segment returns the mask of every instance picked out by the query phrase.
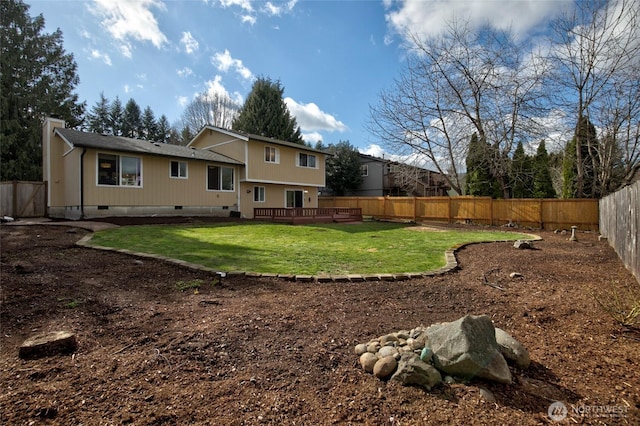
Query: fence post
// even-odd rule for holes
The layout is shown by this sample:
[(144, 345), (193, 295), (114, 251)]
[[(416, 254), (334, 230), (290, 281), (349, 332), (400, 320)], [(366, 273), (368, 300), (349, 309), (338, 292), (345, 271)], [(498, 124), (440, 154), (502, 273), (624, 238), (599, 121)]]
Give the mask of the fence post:
[(544, 229), (543, 210), (543, 200), (544, 199), (540, 198), (539, 203), (539, 214), (538, 212), (539, 218), (539, 225), (541, 230)]
[(416, 222), (417, 218), (417, 197), (413, 197), (413, 222)]
[(448, 223), (452, 223), (452, 210), (451, 206), (452, 202), (452, 198), (450, 196), (448, 199)]
[(13, 190), (12, 199), (12, 207), (11, 216), (16, 219), (17, 219), (16, 215), (17, 211), (17, 189), (18, 183), (15, 179), (13, 182), (12, 180), (12, 192)]
[(490, 200), (490, 213), (489, 211), (490, 216), (489, 221), (490, 219), (490, 226), (492, 226), (494, 225), (493, 220), (493, 207), (494, 201), (492, 197)]

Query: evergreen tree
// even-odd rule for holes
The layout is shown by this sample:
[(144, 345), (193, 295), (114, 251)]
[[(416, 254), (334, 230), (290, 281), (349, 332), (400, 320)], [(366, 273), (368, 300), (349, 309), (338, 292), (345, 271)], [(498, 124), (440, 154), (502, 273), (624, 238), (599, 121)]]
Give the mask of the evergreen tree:
[(334, 145), (330, 145), (328, 148), (329, 155), (326, 161), (326, 183), (335, 195), (342, 196), (354, 193), (360, 186), (362, 182), (362, 176), (360, 158), (358, 150), (347, 141), (341, 141)]
[[(594, 126), (587, 117), (582, 117), (576, 126), (575, 134), (565, 150), (565, 158), (563, 162), (563, 198), (598, 198), (601, 193), (597, 180), (596, 171), (599, 170), (599, 159), (597, 151), (598, 144), (596, 130)], [(578, 176), (579, 162), (581, 165), (582, 176)], [(574, 151), (569, 151), (570, 147)]]
[(574, 137), (566, 144), (562, 162), (562, 198), (567, 199), (576, 197), (576, 177), (577, 173), (576, 162), (576, 137)]
[(148, 140), (156, 140), (158, 132), (158, 124), (156, 121), (155, 116), (153, 112), (149, 106), (147, 106), (144, 111), (142, 117), (142, 133), (141, 137)]
[(123, 120), (124, 112), (122, 104), (118, 96), (116, 97), (111, 105), (109, 115), (109, 122), (111, 134), (118, 136), (123, 136)]
[(519, 142), (513, 156), (511, 172), (512, 198), (531, 198), (533, 194), (533, 185), (534, 181), (531, 158), (525, 154), (524, 148), (522, 142)]
[(475, 132), (471, 138), (468, 149), (468, 153), (466, 159), (467, 172), (466, 179), (466, 194), (477, 196), (494, 196), (494, 190), (496, 185), (490, 171), (490, 146), (484, 141), (480, 140)]
[(46, 116), (56, 116), (66, 121), (68, 127), (76, 128), (81, 124), (86, 104), (78, 102), (78, 96), (74, 92), (79, 80), (77, 73), (77, 67), (72, 54), (64, 53), (62, 33), (59, 29), (50, 34), (44, 33), (45, 21), (42, 15), (32, 18), (29, 14), (29, 6), (19, 0), (1, 0), (0, 5), (0, 147), (0, 180), (42, 180), (42, 124)]
[(109, 100), (104, 96), (104, 92), (100, 92), (100, 98), (92, 108), (88, 116), (88, 123), (89, 131), (102, 134), (110, 132), (110, 107)]
[(166, 116), (163, 114), (159, 119), (157, 123), (157, 132), (156, 139), (158, 142), (167, 143), (170, 137), (171, 131), (171, 127)]
[(131, 97), (125, 106), (122, 119), (122, 135), (131, 138), (137, 138), (143, 136), (143, 126), (141, 112), (140, 108), (134, 99)]
[(555, 198), (556, 194), (552, 180), (549, 165), (549, 159), (544, 140), (542, 140), (539, 145), (534, 159), (533, 196), (535, 198)]
[(275, 82), (269, 79), (260, 77), (255, 81), (249, 94), (237, 117), (233, 120), (232, 129), (300, 144), (304, 144), (296, 119), (292, 117), (283, 99), (284, 89), (279, 81)]

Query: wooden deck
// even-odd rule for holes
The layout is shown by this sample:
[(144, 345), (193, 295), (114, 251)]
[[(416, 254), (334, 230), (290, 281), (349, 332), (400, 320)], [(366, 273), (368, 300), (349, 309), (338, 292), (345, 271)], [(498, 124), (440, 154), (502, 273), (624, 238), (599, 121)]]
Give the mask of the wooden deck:
[(314, 223), (351, 222), (357, 222), (362, 221), (362, 212), (361, 208), (324, 207), (326, 208), (254, 208), (254, 220), (264, 220), (269, 221), (295, 224)]

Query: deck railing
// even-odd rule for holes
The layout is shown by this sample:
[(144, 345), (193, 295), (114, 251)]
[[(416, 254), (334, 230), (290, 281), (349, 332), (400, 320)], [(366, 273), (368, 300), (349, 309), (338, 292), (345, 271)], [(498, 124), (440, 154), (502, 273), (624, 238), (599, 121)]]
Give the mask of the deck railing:
[(266, 220), (276, 222), (283, 222), (296, 224), (301, 223), (343, 222), (362, 221), (362, 212), (361, 208), (324, 207), (322, 208), (254, 208), (254, 220)]

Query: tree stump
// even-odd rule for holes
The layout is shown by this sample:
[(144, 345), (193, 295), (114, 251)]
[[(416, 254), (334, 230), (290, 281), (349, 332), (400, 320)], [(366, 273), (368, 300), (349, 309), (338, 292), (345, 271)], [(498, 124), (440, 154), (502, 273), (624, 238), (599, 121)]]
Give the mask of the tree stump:
[(77, 339), (74, 333), (67, 331), (56, 331), (35, 335), (30, 337), (23, 342), (19, 349), (19, 357), (23, 359), (33, 359), (64, 354), (70, 354), (77, 350)]

